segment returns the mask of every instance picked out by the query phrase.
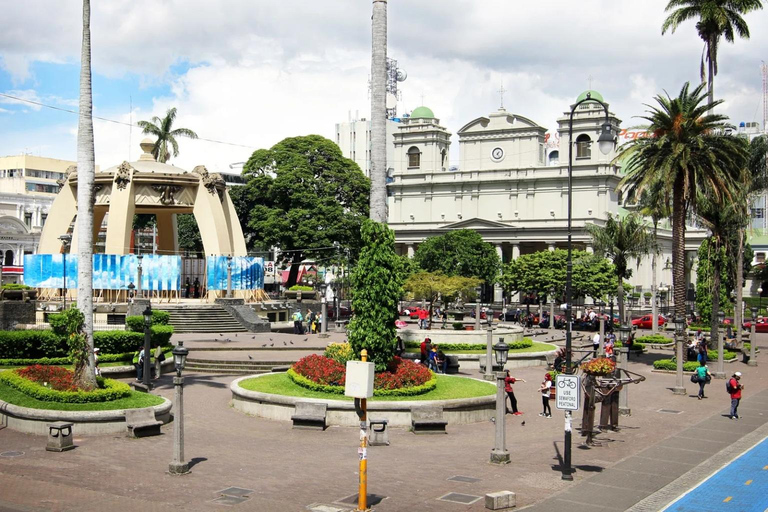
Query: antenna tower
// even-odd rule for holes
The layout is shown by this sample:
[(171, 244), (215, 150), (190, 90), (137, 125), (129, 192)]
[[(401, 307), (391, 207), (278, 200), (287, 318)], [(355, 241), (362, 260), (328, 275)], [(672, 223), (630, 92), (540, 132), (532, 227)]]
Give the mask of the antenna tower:
[(390, 119), (396, 117), (397, 105), (397, 101), (401, 99), (400, 93), (398, 90), (398, 82), (406, 81), (407, 73), (403, 70), (398, 68), (397, 60), (389, 58), (387, 58), (387, 80), (386, 84), (387, 100), (387, 117)]
[(763, 133), (768, 133), (768, 65), (763, 61), (761, 65), (762, 79), (763, 113)]

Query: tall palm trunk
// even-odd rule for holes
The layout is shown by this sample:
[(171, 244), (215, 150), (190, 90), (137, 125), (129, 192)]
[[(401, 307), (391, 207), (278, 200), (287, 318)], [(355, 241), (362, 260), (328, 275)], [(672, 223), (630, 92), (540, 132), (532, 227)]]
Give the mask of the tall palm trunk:
[[(618, 307), (620, 324), (623, 326), (626, 322), (625, 314), (624, 297), (623, 280), (621, 275), (617, 275), (618, 279), (617, 298), (617, 305)], [(611, 323), (613, 320), (611, 318)]]
[(714, 101), (714, 85), (715, 63), (715, 56), (717, 41), (716, 36), (712, 35), (707, 45), (708, 57), (708, 105), (711, 105)]
[(88, 366), (79, 376), (79, 385), (85, 389), (93, 389), (96, 385), (94, 368), (93, 343), (92, 249), (93, 245), (93, 214), (94, 194), (93, 189), (95, 166), (93, 125), (92, 120), (91, 48), (90, 31), (90, 0), (83, 0), (83, 29), (81, 55), (79, 114), (77, 142), (77, 223), (78, 285), (77, 306), (84, 316), (84, 333), (87, 339), (88, 353)]
[[(657, 286), (657, 249), (654, 247), (652, 258), (652, 288), (651, 292), (652, 314), (652, 334), (657, 334), (658, 330), (658, 321)], [(653, 229), (654, 241), (657, 242), (657, 231), (658, 221), (654, 216), (653, 221)]]
[(739, 229), (738, 234), (738, 243), (736, 263), (736, 277), (735, 281), (736, 295), (736, 302), (734, 305), (734, 326), (736, 330), (736, 334), (737, 346), (741, 346), (742, 338), (742, 333), (743, 317), (742, 312), (743, 290), (743, 269), (744, 249), (743, 245), (744, 239), (744, 229)]
[[(713, 345), (719, 347), (720, 343), (718, 314), (720, 307), (719, 301), (720, 297), (721, 273), (721, 258), (721, 248), (719, 242), (715, 244), (716, 255), (713, 261), (712, 268), (712, 287), (711, 291), (712, 299), (712, 309), (710, 325), (711, 327), (710, 335), (710, 340)], [(717, 358), (722, 357), (722, 355)]]
[[(683, 195), (684, 178), (681, 173), (676, 179), (673, 194), (673, 249), (672, 253), (673, 261), (673, 288), (674, 312), (675, 318), (685, 318), (686, 311), (685, 306), (686, 291), (685, 268), (685, 201)], [(686, 351), (681, 350), (681, 344), (678, 339), (677, 356), (677, 373), (681, 374)]]
[(387, 49), (387, 0), (373, 0), (372, 33), (371, 97), (371, 171), (370, 218), (376, 222), (387, 223), (387, 193), (386, 189), (387, 173), (386, 150), (388, 142), (386, 136), (386, 105)]

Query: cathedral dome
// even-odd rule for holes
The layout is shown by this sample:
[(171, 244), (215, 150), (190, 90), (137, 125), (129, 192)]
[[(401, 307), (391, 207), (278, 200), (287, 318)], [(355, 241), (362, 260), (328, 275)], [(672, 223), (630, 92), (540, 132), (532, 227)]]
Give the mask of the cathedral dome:
[(588, 90), (583, 92), (577, 97), (576, 102), (577, 103), (587, 98), (587, 94), (589, 94), (591, 98), (597, 100), (601, 102), (604, 102), (603, 96), (598, 92), (593, 90)]
[(425, 106), (421, 106), (414, 109), (410, 117), (413, 118), (425, 118), (434, 119), (435, 116), (432, 110)]

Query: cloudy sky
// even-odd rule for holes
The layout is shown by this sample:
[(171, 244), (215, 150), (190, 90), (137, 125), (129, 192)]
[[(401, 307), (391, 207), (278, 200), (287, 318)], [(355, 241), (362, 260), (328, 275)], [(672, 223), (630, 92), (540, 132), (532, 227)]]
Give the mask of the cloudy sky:
[[(369, 117), (370, 0), (295, 0), (288, 2), (261, 0), (92, 0), (92, 38), (94, 115), (124, 123), (161, 115), (172, 105), (178, 108), (177, 126), (194, 129), (200, 137), (222, 142), (180, 140), (181, 155), (170, 162), (188, 169), (203, 163), (213, 170), (226, 170), (229, 164), (246, 160), (254, 149), (268, 147), (287, 136), (317, 133), (333, 139), (334, 124), (351, 116)], [(685, 81), (697, 82), (702, 45), (692, 21), (662, 38), (660, 31), (666, 0), (623, 1), (607, 0), (552, 0), (545, 2), (514, 2), (507, 0), (389, 0), (389, 53), (409, 75), (401, 87), (400, 113), (425, 103), (453, 133), (466, 123), (498, 108), (502, 83), (506, 110), (531, 118), (551, 130), (578, 94), (590, 86), (600, 92), (627, 127), (639, 124), (644, 105), (664, 89), (675, 95)], [(81, 31), (81, 1), (75, 0), (0, 0), (7, 21), (0, 33), (0, 92), (65, 109), (77, 109)], [(762, 121), (760, 59), (768, 59), (767, 10), (747, 15), (753, 38), (721, 45), (715, 96), (727, 100), (721, 110), (734, 121)], [(76, 159), (76, 115), (0, 97), (0, 156), (25, 153), (63, 159)], [(97, 164), (105, 167), (138, 157), (139, 129), (98, 120), (94, 121)]]

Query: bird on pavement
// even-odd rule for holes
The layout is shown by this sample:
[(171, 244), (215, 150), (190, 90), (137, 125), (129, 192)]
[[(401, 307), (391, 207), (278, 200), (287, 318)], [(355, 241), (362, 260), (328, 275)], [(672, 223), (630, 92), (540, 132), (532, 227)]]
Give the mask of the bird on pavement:
[(255, 339), (256, 337), (257, 336), (252, 336), (252, 339)]
[(287, 346), (287, 344), (284, 340), (283, 342), (284, 346)]
[(521, 426), (525, 426), (526, 422), (524, 421), (522, 421)]
[(266, 343), (262, 345), (262, 347), (266, 347)]
[(223, 337), (223, 334), (220, 333), (219, 336)]
[(273, 347), (274, 346), (273, 342), (271, 345), (270, 343), (270, 347)]
[(308, 341), (308, 336), (306, 339), (305, 337), (303, 341), (306, 341), (304, 342)]
[(273, 341), (273, 339), (271, 338), (269, 338), (269, 341)]
[(253, 359), (251, 355), (248, 355), (248, 357), (251, 361)]
[(292, 344), (293, 346), (293, 341), (289, 341), (291, 345)]

